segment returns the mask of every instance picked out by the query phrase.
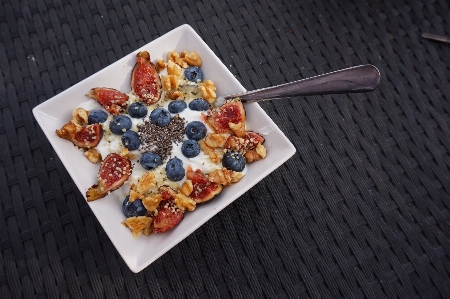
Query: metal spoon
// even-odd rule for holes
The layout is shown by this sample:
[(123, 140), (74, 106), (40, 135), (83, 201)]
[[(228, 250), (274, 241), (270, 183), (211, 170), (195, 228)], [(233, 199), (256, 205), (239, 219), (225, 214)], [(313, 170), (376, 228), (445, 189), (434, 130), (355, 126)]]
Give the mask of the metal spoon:
[(374, 65), (361, 65), (340, 70), (280, 85), (251, 91), (245, 93), (239, 94), (228, 95), (218, 99), (219, 103), (222, 100), (228, 100), (239, 97), (242, 102), (254, 102), (277, 99), (296, 96), (319, 95), (333, 94), (365, 92), (374, 90), (378, 85), (380, 81), (380, 72)]

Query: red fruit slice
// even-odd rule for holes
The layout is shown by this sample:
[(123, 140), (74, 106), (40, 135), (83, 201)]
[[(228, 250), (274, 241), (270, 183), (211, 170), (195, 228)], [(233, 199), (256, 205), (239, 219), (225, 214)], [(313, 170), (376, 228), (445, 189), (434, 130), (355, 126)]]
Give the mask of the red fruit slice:
[(223, 188), (221, 184), (219, 184), (209, 181), (208, 177), (201, 173), (202, 172), (198, 169), (195, 171), (192, 170), (191, 166), (188, 166), (186, 174), (187, 180), (192, 180), (193, 190), (189, 196), (197, 203), (202, 203), (211, 200), (215, 196), (221, 192)]
[(260, 143), (264, 143), (265, 139), (260, 135), (256, 133), (251, 131), (247, 131), (243, 137), (239, 137), (235, 135), (230, 135), (226, 141), (223, 148), (230, 149), (237, 151), (246, 151), (254, 149)]
[(60, 130), (56, 130), (57, 135), (62, 138), (69, 140), (75, 145), (81, 148), (88, 149), (97, 146), (101, 139), (103, 135), (103, 131), (101, 125), (97, 123), (92, 125), (85, 126), (85, 127), (77, 125), (72, 122), (69, 122), (63, 126)]
[(234, 133), (229, 127), (229, 122), (236, 124), (240, 123), (244, 123), (246, 119), (245, 112), (243, 105), (240, 101), (232, 101), (226, 103), (222, 106), (216, 109), (212, 110), (208, 113), (202, 115), (206, 123), (217, 133)]
[(130, 160), (119, 155), (114, 153), (111, 153), (104, 159), (100, 167), (98, 175), (98, 183), (89, 188), (86, 193), (86, 197), (88, 201), (92, 201), (103, 197), (122, 186), (124, 182), (128, 179), (131, 174), (133, 167)]
[(106, 109), (110, 113), (113, 115), (117, 115), (125, 111), (126, 107), (127, 107), (128, 95), (117, 90), (110, 88), (106, 88), (102, 87), (102, 88), (97, 87), (91, 89), (89, 94), (85, 95), (94, 99)]
[(172, 195), (172, 199), (162, 200), (158, 206), (156, 216), (154, 216), (153, 229), (154, 233), (163, 233), (173, 228), (180, 223), (184, 216), (184, 212), (179, 209), (175, 204)]
[(161, 90), (161, 83), (160, 78), (156, 70), (155, 66), (150, 60), (150, 54), (146, 51), (137, 53), (137, 62), (134, 67), (132, 73), (131, 84), (132, 92), (148, 105), (156, 103), (160, 100)]

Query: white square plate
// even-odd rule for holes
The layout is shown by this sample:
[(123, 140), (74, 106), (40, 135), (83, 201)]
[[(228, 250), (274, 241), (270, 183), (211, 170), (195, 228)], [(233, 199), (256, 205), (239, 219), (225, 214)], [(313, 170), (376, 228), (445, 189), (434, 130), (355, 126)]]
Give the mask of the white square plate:
[[(137, 53), (144, 50), (149, 52), (153, 61), (159, 58), (166, 58), (168, 52), (174, 50), (178, 52), (187, 50), (197, 52), (203, 60), (202, 69), (205, 79), (211, 79), (217, 86), (216, 94), (222, 96), (235, 93), (246, 92), (244, 88), (195, 31), (188, 25), (182, 25), (146, 45), (70, 88), (34, 108), (33, 114), (80, 191), (85, 196), (87, 189), (96, 183), (99, 164), (92, 164), (83, 155), (76, 151), (72, 143), (57, 136), (55, 130), (60, 128), (70, 120), (72, 112), (78, 105), (88, 99), (85, 95), (92, 87), (111, 87), (126, 93), (131, 92), (130, 83), (131, 73)], [(131, 270), (136, 273), (142, 270), (185, 238), (203, 224), (269, 174), (281, 165), (295, 153), (295, 148), (277, 126), (257, 103), (245, 104), (248, 126), (251, 130), (265, 134), (265, 144), (268, 154), (266, 158), (257, 162), (249, 164), (246, 176), (239, 182), (223, 189), (223, 192), (210, 202), (197, 207), (195, 211), (186, 213), (183, 221), (171, 231), (163, 234), (153, 234), (134, 239), (129, 229), (124, 227), (121, 223), (125, 218), (121, 208), (123, 199), (119, 199), (114, 193), (102, 199), (88, 203), (90, 207), (112, 242)]]

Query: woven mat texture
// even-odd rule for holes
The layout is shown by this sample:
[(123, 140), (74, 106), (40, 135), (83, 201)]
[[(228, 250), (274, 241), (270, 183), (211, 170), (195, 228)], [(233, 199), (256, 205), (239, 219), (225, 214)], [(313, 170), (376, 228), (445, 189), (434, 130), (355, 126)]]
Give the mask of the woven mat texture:
[[(422, 31), (450, 37), (450, 4), (447, 0), (414, 1), (297, 1), (293, 0), (229, 1), (137, 1), (133, 0), (95, 1), (41, 0), (17, 1), (2, 0), (0, 7), (0, 298), (387, 298), (450, 298), (450, 45), (421, 38)], [(295, 156), (151, 265), (136, 275), (130, 271), (110, 241), (34, 119), (30, 110), (34, 107), (183, 23), (190, 24), (248, 90), (287, 82), (369, 62), (378, 67), (383, 77), (377, 91), (364, 94), (316, 96), (260, 104), (297, 148)]]

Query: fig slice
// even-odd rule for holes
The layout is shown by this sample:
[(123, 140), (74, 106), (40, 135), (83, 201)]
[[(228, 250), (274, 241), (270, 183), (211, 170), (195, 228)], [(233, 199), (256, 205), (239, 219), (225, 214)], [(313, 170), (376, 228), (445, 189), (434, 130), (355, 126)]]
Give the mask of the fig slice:
[(239, 101), (234, 100), (226, 103), (222, 106), (218, 108), (209, 111), (205, 114), (202, 114), (203, 119), (211, 128), (215, 133), (234, 133), (232, 129), (230, 128), (229, 123), (237, 124), (241, 123), (245, 123), (246, 118), (244, 109), (243, 104)]
[[(160, 203), (157, 209), (157, 213), (155, 213), (153, 225), (153, 231), (156, 233), (163, 233), (167, 231), (172, 229), (179, 224), (184, 217), (184, 212), (179, 209), (176, 205), (172, 195), (171, 199), (163, 199)], [(162, 196), (165, 198), (165, 195)]]
[(214, 182), (211, 182), (206, 175), (205, 175), (198, 169), (195, 171), (193, 171), (191, 166), (188, 166), (186, 173), (187, 180), (192, 180), (193, 190), (190, 196), (196, 203), (201, 203), (209, 201), (222, 191), (223, 187), (222, 185)]
[(161, 81), (158, 73), (154, 64), (150, 60), (150, 54), (146, 51), (142, 51), (137, 54), (137, 61), (133, 69), (131, 79), (131, 84), (132, 92), (144, 102), (148, 105), (154, 104), (160, 100), (161, 90)]
[(118, 115), (126, 110), (128, 98), (129, 98), (127, 94), (121, 92), (115, 89), (102, 87), (91, 88), (90, 93), (85, 95), (92, 98), (95, 100), (110, 113), (113, 115)]
[(94, 185), (87, 190), (86, 195), (87, 201), (93, 201), (97, 199), (105, 197), (106, 195), (122, 186), (124, 182), (128, 180), (128, 179), (131, 174), (133, 166), (130, 160), (115, 153), (110, 153), (103, 161), (101, 164), (98, 175), (97, 174), (98, 183)]
[(243, 137), (239, 137), (235, 135), (230, 135), (227, 139), (224, 145), (224, 148), (233, 150), (241, 152), (244, 152), (250, 150), (255, 149), (258, 144), (260, 144), (264, 143), (265, 139), (260, 135), (256, 133), (251, 131), (247, 131)]
[(103, 135), (102, 126), (98, 123), (90, 125), (85, 126), (81, 126), (74, 123), (71, 121), (66, 124), (60, 129), (55, 131), (60, 138), (66, 139), (70, 141), (75, 145), (81, 148), (87, 149), (95, 147), (98, 145)]

